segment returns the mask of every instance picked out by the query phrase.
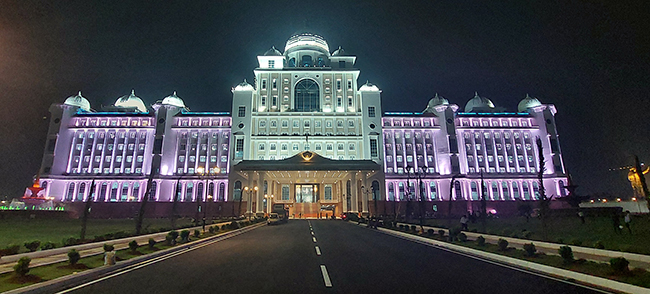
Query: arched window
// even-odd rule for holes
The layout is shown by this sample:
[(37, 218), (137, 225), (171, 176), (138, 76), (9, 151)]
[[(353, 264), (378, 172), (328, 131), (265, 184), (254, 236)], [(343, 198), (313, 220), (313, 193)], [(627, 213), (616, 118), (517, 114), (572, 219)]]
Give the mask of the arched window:
[(185, 202), (189, 202), (192, 201), (193, 195), (193, 191), (194, 185), (192, 182), (188, 182), (186, 185), (186, 191), (184, 200)]
[(110, 194), (110, 201), (117, 201), (118, 199), (117, 200), (118, 187), (118, 183), (116, 182), (115, 181), (112, 185), (111, 191)]
[(240, 181), (236, 181), (234, 184), (234, 191), (233, 200), (241, 200), (242, 195), (241, 191), (242, 187), (241, 187), (242, 185)]
[(81, 183), (79, 187), (79, 190), (77, 194), (77, 201), (83, 201), (84, 197), (86, 184), (85, 183)]
[(399, 182), (398, 184), (398, 188), (399, 200), (404, 200), (405, 194), (404, 184), (403, 182)]
[(523, 189), (522, 187), (523, 193), (523, 198), (526, 200), (530, 200), (530, 195), (529, 191), (530, 191), (528, 182), (523, 182)]
[(437, 200), (437, 188), (436, 183), (432, 181), (429, 186), (430, 186), (429, 196), (430, 200)]
[(107, 192), (107, 188), (108, 184), (105, 182), (103, 183), (102, 183), (99, 194), (97, 197), (97, 201), (99, 202), (103, 202), (105, 201), (105, 197)]
[(389, 183), (388, 191), (389, 195), (389, 201), (394, 201), (395, 199), (395, 194), (394, 185), (393, 183)]
[(214, 183), (212, 182), (211, 181), (208, 185), (208, 196), (212, 196), (213, 201), (217, 201), (218, 196), (219, 195), (215, 194)]
[(129, 201), (128, 193), (129, 185), (127, 182), (124, 182), (122, 185), (122, 191), (120, 201), (125, 202), (125, 201)]
[(380, 196), (380, 192), (379, 183), (378, 181), (373, 181), (372, 184), (372, 190), (373, 196), (372, 196), (373, 201), (382, 200)]
[(304, 79), (297, 83), (294, 94), (294, 110), (297, 112), (320, 112), (320, 104), (319, 87), (317, 83), (313, 80), (309, 79)]
[(219, 201), (224, 201), (225, 197), (225, 185), (222, 181), (219, 186)]
[(513, 198), (516, 200), (520, 199), (519, 188), (519, 186), (517, 182), (513, 182), (512, 184), (513, 194)]
[(563, 181), (561, 179), (558, 184), (560, 193), (559, 192), (560, 196), (566, 196), (566, 189)]
[(312, 64), (312, 56), (308, 55), (303, 55), (305, 56), (302, 56), (301, 66), (304, 67), (310, 67)]
[(151, 185), (150, 192), (149, 190), (148, 197), (149, 197), (148, 200), (152, 201), (156, 200), (157, 190), (157, 182), (155, 181), (153, 181)]
[(295, 58), (292, 58), (289, 60), (288, 67), (295, 67)]
[(492, 194), (493, 200), (501, 200), (500, 196), (499, 195), (499, 191), (497, 182), (492, 182)]
[(539, 200), (540, 198), (539, 187), (538, 182), (533, 182), (533, 190), (534, 198), (535, 200)]
[(74, 197), (75, 184), (74, 183), (70, 183), (69, 185), (68, 192), (65, 199), (67, 201), (72, 201)]
[(510, 198), (508, 186), (507, 182), (503, 181), (505, 182), (502, 182), (502, 187), (503, 199), (506, 200), (510, 200)]
[(471, 194), (472, 200), (477, 200), (479, 199), (478, 190), (476, 182), (471, 182)]
[(200, 201), (205, 201), (206, 199), (203, 195), (204, 186), (203, 182), (199, 182), (197, 186), (197, 194), (196, 198), (202, 200)]
[(139, 194), (140, 184), (139, 182), (135, 182), (133, 185), (132, 196), (134, 197), (135, 201), (139, 201), (140, 199)]
[(461, 200), (463, 199), (461, 185), (459, 181), (456, 181), (454, 185), (454, 187), (456, 195), (456, 200)]

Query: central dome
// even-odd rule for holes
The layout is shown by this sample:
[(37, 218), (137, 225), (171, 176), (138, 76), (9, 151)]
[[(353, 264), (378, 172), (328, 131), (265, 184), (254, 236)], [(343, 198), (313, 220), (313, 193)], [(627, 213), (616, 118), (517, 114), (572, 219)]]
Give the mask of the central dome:
[(324, 38), (318, 35), (310, 33), (305, 32), (305, 33), (296, 34), (290, 38), (286, 43), (285, 50), (284, 50), (286, 55), (288, 51), (291, 51), (301, 49), (309, 49), (323, 51), (329, 53), (329, 47), (327, 43)]
[(133, 89), (130, 95), (121, 96), (123, 97), (118, 98), (114, 105), (114, 106), (118, 107), (127, 108), (134, 108), (138, 110), (136, 111), (143, 112), (147, 112), (147, 109), (144, 103), (140, 98), (135, 95), (134, 91)]
[(480, 97), (476, 92), (474, 97), (468, 101), (465, 107), (465, 112), (471, 112), (484, 111), (489, 112), (495, 108), (494, 104), (493, 103), (490, 99), (484, 97)]

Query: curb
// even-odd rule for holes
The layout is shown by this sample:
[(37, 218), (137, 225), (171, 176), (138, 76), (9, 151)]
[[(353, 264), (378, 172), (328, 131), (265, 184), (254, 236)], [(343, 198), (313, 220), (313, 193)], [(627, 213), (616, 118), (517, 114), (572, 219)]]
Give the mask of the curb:
[(478, 250), (441, 241), (426, 238), (384, 228), (379, 228), (379, 232), (427, 245), (442, 248), (451, 251), (458, 252), (495, 262), (512, 266), (555, 277), (560, 277), (564, 280), (572, 279), (588, 285), (593, 285), (605, 289), (628, 293), (650, 293), (650, 289), (590, 275), (553, 267), (532, 262)]
[(50, 293), (67, 289), (80, 284), (99, 278), (128, 267), (133, 266), (146, 261), (183, 250), (187, 250), (191, 247), (213, 241), (217, 242), (222, 240), (214, 241), (220, 238), (225, 239), (239, 235), (266, 225), (265, 221), (260, 223), (251, 225), (247, 227), (224, 233), (210, 237), (186, 243), (181, 246), (177, 246), (146, 255), (133, 258), (118, 262), (113, 266), (103, 266), (78, 273), (64, 276), (51, 280), (4, 292), (2, 294), (33, 293)]

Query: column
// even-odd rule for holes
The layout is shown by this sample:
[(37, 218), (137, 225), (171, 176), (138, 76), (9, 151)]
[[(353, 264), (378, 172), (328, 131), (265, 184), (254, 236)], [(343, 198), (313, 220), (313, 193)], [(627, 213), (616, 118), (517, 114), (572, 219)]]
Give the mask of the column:
[(248, 187), (248, 191), (244, 189), (242, 189), (242, 199), (246, 200), (247, 204), (246, 213), (247, 215), (251, 213), (252, 213), (252, 206), (254, 190), (253, 173), (255, 172), (250, 172), (248, 180), (248, 184), (244, 187)]
[(342, 212), (346, 212), (348, 211), (347, 204), (347, 198), (348, 196), (346, 192), (345, 191), (344, 193), (346, 184), (345, 184), (347, 180), (343, 179), (345, 180), (339, 180), (338, 191), (340, 200), (342, 203)]
[[(265, 198), (264, 197), (264, 188), (265, 172), (260, 171), (258, 174), (258, 181), (257, 181), (259, 189), (258, 189), (256, 197), (257, 197), (256, 209), (256, 213), (264, 213), (264, 209), (263, 202)], [(267, 192), (267, 193), (271, 191), (270, 188), (271, 188), (269, 185)]]
[(351, 180), (350, 178), (351, 184), (351, 189), (350, 193), (351, 201), (351, 206), (350, 210), (355, 213), (358, 213), (358, 194), (357, 196), (358, 185), (356, 176), (356, 172), (351, 172), (350, 174)]
[[(362, 196), (363, 194), (362, 201), (362, 213), (365, 215), (369, 214), (368, 213), (369, 197), (370, 195), (364, 191), (362, 191)], [(367, 180), (367, 174), (364, 172), (362, 176), (362, 181), (364, 188), (368, 191), (372, 191), (372, 187), (369, 184)]]

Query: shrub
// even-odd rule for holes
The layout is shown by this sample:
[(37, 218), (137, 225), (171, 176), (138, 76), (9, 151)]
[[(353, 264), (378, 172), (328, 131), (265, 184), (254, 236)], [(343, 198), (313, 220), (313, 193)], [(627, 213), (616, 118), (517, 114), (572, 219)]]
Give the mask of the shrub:
[(461, 233), (463, 232), (459, 233), (457, 236), (457, 239), (462, 242), (466, 242), (467, 240), (467, 235), (466, 237), (465, 233)]
[(69, 238), (61, 240), (64, 247), (77, 245), (80, 244), (80, 240), (76, 238), (72, 237)]
[(130, 252), (135, 252), (138, 248), (138, 244), (136, 240), (132, 240), (132, 241), (128, 243), (129, 249), (132, 251)]
[(573, 252), (572, 251), (571, 247), (567, 246), (561, 246), (558, 250), (558, 251), (560, 255), (563, 259), (565, 264), (569, 264), (573, 262), (574, 260)]
[(197, 238), (200, 236), (200, 231), (197, 229), (195, 229), (193, 233), (194, 237)]
[(181, 242), (185, 242), (189, 241), (190, 231), (188, 230), (183, 230), (180, 232)]
[(572, 241), (571, 239), (571, 244), (577, 246), (581, 246), (582, 244), (582, 240), (578, 239), (573, 239)]
[(94, 236), (93, 239), (94, 242), (99, 242), (104, 241), (107, 239), (103, 236)]
[(412, 232), (416, 232), (417, 228), (417, 226), (415, 225), (411, 225), (410, 228), (411, 233)]
[(70, 264), (73, 265), (77, 264), (81, 257), (79, 252), (74, 249), (71, 249), (68, 253), (68, 259)]
[(221, 228), (221, 230), (225, 230), (224, 231), (228, 229), (228, 225), (223, 225)]
[(215, 232), (215, 228), (214, 226), (210, 226), (208, 229), (208, 232), (212, 234), (216, 233)]
[(556, 240), (556, 243), (563, 244), (565, 243), (564, 240), (565, 239), (559, 238)]
[(156, 244), (156, 241), (152, 238), (151, 237), (148, 241), (148, 248), (151, 250), (153, 250)]
[(439, 228), (438, 233), (440, 236), (440, 237), (444, 237), (445, 235), (445, 230), (441, 229), (440, 230)]
[(531, 239), (533, 235), (533, 232), (529, 231), (526, 231), (523, 235), (523, 237), (527, 239)]
[(114, 233), (113, 236), (114, 239), (119, 239), (126, 238), (130, 237), (130, 234), (123, 231), (119, 231)]
[(103, 248), (105, 252), (109, 252), (114, 250), (114, 246), (110, 244), (106, 243), (103, 246)]
[(603, 241), (598, 240), (600, 241), (596, 241), (594, 245), (594, 248), (599, 249), (605, 249), (605, 247), (603, 243), (601, 242)]
[(400, 230), (404, 230), (404, 225), (402, 224), (400, 224), (399, 227)]
[(179, 235), (179, 232), (174, 230), (173, 230), (169, 232), (167, 236), (169, 236), (172, 243), (169, 245), (174, 245)]
[(56, 248), (56, 247), (55, 243), (54, 243), (50, 241), (48, 241), (41, 245), (41, 250), (47, 250)]
[(25, 276), (30, 270), (29, 265), (31, 261), (31, 258), (25, 256), (25, 257), (20, 258), (17, 263), (13, 268), (15, 273), (20, 276)]
[(498, 246), (500, 251), (506, 251), (508, 247), (509, 244), (507, 240), (500, 238), (497, 243)]
[(11, 255), (18, 254), (20, 247), (19, 245), (14, 245), (12, 244), (1, 250), (0, 251), (0, 256)]
[(526, 256), (531, 257), (535, 256), (536, 252), (537, 251), (535, 245), (532, 243), (528, 243), (530, 244), (524, 244), (523, 247)]
[(429, 236), (433, 236), (435, 233), (433, 229), (428, 229), (427, 231), (427, 235)]
[(614, 258), (610, 259), (610, 266), (616, 275), (623, 275), (629, 273), (629, 269), (628, 267), (629, 263), (626, 259), (622, 257), (617, 257), (619, 258)]
[(450, 229), (449, 232), (450, 240), (453, 241), (457, 239), (458, 235), (462, 232), (461, 228), (455, 227), (457, 228)]
[(477, 244), (480, 246), (485, 246), (486, 242), (485, 238), (483, 236), (479, 236), (476, 240)]
[(39, 248), (41, 243), (39, 240), (34, 240), (36, 241), (27, 242), (23, 245), (31, 252), (32, 252), (36, 251)]

